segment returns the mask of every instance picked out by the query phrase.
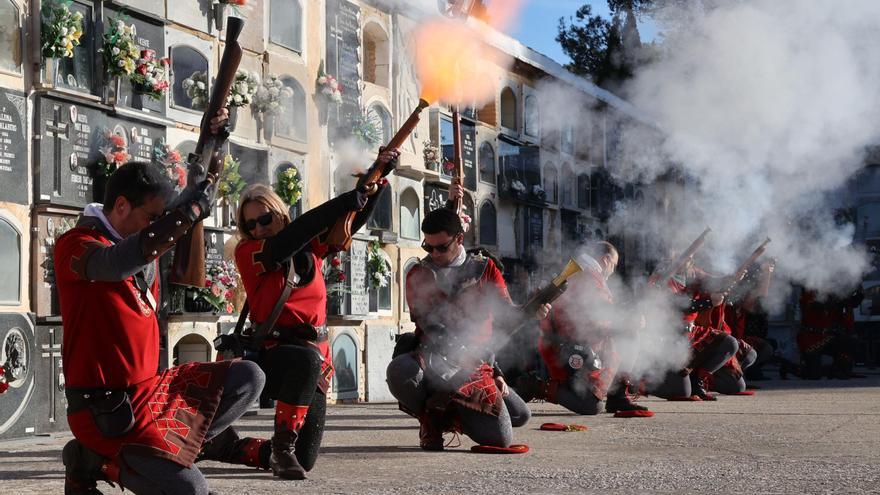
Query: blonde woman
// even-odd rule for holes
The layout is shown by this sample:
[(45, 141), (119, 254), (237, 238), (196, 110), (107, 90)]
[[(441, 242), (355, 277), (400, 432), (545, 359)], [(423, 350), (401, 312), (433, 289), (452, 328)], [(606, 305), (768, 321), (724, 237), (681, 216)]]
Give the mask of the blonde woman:
[[(364, 184), (291, 220), (286, 206), (272, 189), (264, 185), (252, 185), (243, 192), (237, 218), (242, 239), (236, 248), (235, 258), (248, 298), (252, 323), (257, 325), (267, 320), (283, 292), (289, 269), (293, 269), (295, 286), (283, 306), (270, 336), (259, 343), (260, 363), (266, 374), (266, 394), (276, 400), (274, 432), (270, 447), (250, 445), (249, 452), (263, 452), (263, 465), (268, 464), (276, 476), (287, 479), (305, 479), (305, 473), (314, 466), (323, 434), (327, 387), (333, 371), (325, 324), (327, 293), (321, 269), (323, 261), (335, 249), (320, 242), (337, 220), (351, 211), (358, 211), (352, 226), (353, 233), (366, 223), (387, 181), (383, 178), (376, 193), (368, 196)], [(379, 153), (378, 162), (384, 169), (383, 177), (395, 169), (398, 150), (387, 150)]]

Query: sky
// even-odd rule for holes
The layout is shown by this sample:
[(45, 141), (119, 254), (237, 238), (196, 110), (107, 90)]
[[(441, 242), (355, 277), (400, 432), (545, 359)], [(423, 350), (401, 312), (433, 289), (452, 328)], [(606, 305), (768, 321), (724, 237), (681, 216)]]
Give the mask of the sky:
[[(609, 14), (606, 0), (525, 0), (525, 5), (519, 19), (518, 25), (513, 26), (509, 34), (525, 45), (551, 58), (564, 65), (570, 61), (555, 40), (558, 28), (558, 21), (560, 17), (571, 17), (583, 4), (588, 3), (593, 6), (593, 13), (607, 18)], [(640, 21), (639, 30), (642, 41), (651, 41), (654, 37), (657, 29), (644, 19)]]

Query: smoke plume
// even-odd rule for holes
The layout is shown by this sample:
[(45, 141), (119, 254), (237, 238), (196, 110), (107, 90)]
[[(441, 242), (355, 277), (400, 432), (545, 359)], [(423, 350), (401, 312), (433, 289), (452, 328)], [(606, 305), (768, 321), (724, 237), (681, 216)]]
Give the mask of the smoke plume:
[[(684, 2), (668, 0), (665, 7), (652, 13), (665, 33), (656, 61), (639, 70), (620, 95), (637, 108), (637, 119), (614, 110), (598, 111), (597, 100), (558, 82), (538, 85), (543, 137), (575, 127), (575, 153), (586, 154), (594, 164), (605, 159), (612, 179), (617, 185), (640, 184), (641, 194), (618, 198), (608, 220), (609, 234), (640, 241), (640, 255), (657, 262), (684, 248), (708, 226), (714, 231), (696, 261), (715, 273), (731, 273), (766, 236), (773, 239), (765, 256), (779, 258), (765, 306), (775, 311), (788, 301), (793, 284), (828, 293), (842, 293), (856, 285), (870, 264), (866, 252), (852, 243), (856, 228), (841, 215), (843, 189), (864, 164), (866, 149), (880, 141), (880, 61), (875, 52), (880, 43), (880, 1), (858, 0), (841, 4), (822, 1), (720, 1)], [(638, 310), (646, 315), (649, 330), (633, 340), (631, 329), (619, 328), (613, 339), (624, 362), (638, 355), (636, 374), (647, 369), (673, 370), (681, 366), (680, 309), (670, 297), (619, 285), (613, 289), (619, 295), (634, 292), (644, 300)], [(589, 335), (592, 321), (626, 321), (624, 313), (636, 311), (635, 302), (617, 308), (591, 304), (586, 293), (574, 303)], [(559, 169), (559, 196), (566, 188), (577, 187), (565, 171), (566, 158), (551, 163)], [(575, 175), (591, 171), (574, 168)]]

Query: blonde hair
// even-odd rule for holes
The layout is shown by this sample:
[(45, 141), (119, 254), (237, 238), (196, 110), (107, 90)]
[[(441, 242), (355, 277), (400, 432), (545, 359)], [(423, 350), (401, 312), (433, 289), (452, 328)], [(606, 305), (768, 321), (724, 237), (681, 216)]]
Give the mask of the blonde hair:
[(236, 217), (237, 219), (237, 227), (239, 234), (245, 239), (252, 240), (255, 238), (245, 229), (244, 209), (246, 205), (252, 202), (257, 202), (263, 205), (272, 213), (282, 219), (284, 226), (287, 226), (290, 222), (290, 218), (287, 206), (274, 190), (268, 186), (263, 184), (254, 184), (245, 188), (240, 195), (240, 203)]

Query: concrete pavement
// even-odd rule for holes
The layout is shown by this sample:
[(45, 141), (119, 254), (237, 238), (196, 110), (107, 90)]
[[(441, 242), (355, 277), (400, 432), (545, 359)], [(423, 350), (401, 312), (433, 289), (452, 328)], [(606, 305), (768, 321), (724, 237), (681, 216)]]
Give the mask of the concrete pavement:
[[(593, 417), (577, 417), (554, 405), (532, 402), (533, 418), (527, 425), (516, 430), (516, 442), (529, 444), (531, 452), (521, 455), (490, 455), (469, 453), (472, 442), (462, 437), (460, 446), (437, 454), (418, 450), (418, 423), (389, 404), (330, 406), (322, 455), (307, 481), (278, 481), (265, 472), (211, 463), (199, 464), (217, 494), (331, 493), (387, 494), (396, 493), (490, 494), (515, 493), (737, 493), (880, 493), (880, 373), (870, 371), (868, 378), (845, 381), (761, 381), (763, 388), (753, 397), (722, 397), (716, 403), (679, 403), (650, 398), (641, 400), (658, 414), (650, 419), (616, 419), (606, 414)], [(69, 437), (59, 436), (0, 443), (0, 484), (7, 495), (62, 493), (63, 475), (59, 452)], [(272, 430), (270, 410), (242, 418), (238, 425), (244, 434), (268, 436)], [(590, 427), (586, 432), (544, 432), (537, 429), (543, 422), (579, 423)], [(120, 493), (104, 485), (103, 493)]]

